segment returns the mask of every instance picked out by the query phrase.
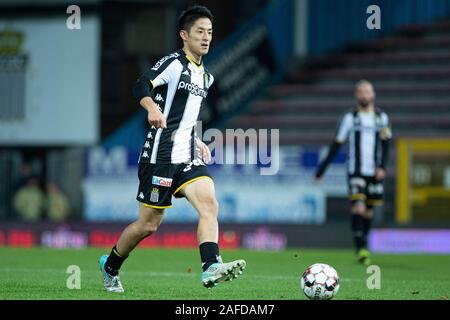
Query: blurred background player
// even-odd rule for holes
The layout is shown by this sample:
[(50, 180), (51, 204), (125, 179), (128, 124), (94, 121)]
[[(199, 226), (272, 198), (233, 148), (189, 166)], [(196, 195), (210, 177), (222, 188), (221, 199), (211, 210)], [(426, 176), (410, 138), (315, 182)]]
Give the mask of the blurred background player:
[[(148, 111), (148, 121), (151, 127), (139, 158), (139, 178), (140, 182), (137, 199), (140, 203), (139, 218), (125, 229), (110, 254), (101, 257), (100, 266), (103, 273), (105, 290), (113, 292), (124, 292), (118, 274), (121, 266), (130, 253), (142, 240), (155, 232), (161, 223), (165, 209), (171, 207), (172, 194), (176, 197), (186, 197), (199, 214), (197, 234), (203, 271), (201, 276), (204, 287), (212, 287), (221, 282), (231, 280), (241, 274), (247, 263), (243, 260), (238, 260), (228, 263), (223, 263), (219, 253), (218, 240), (218, 208), (213, 181), (203, 160), (209, 163), (211, 156), (208, 147), (196, 137), (194, 128), (203, 102), (214, 79), (203, 65), (202, 57), (208, 53), (212, 36), (212, 28), (213, 16), (207, 8), (202, 6), (192, 6), (179, 16), (178, 27), (179, 34), (183, 41), (183, 48), (163, 58), (152, 68), (139, 78), (134, 87), (134, 93), (141, 106)], [(195, 155), (197, 147), (201, 157)]]
[(317, 181), (321, 179), (330, 164), (344, 142), (349, 141), (348, 170), (348, 179), (351, 204), (351, 227), (358, 261), (366, 265), (371, 263), (368, 248), (368, 238), (374, 213), (374, 206), (383, 205), (383, 181), (386, 175), (385, 171), (389, 148), (389, 143), (392, 135), (387, 114), (374, 106), (375, 92), (371, 83), (365, 80), (361, 80), (355, 86), (355, 96), (358, 104), (355, 110), (346, 113), (340, 123), (335, 141), (331, 145), (325, 158), (320, 164), (315, 176)]

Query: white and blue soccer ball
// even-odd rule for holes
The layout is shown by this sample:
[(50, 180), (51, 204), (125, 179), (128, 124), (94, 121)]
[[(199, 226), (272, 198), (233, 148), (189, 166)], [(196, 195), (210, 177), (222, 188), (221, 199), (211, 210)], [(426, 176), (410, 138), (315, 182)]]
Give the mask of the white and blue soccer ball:
[(331, 299), (336, 296), (339, 290), (340, 284), (339, 277), (337, 272), (334, 268), (329, 265), (321, 263), (317, 263), (308, 267), (302, 275), (300, 280), (301, 288), (307, 298), (314, 300), (327, 300)]

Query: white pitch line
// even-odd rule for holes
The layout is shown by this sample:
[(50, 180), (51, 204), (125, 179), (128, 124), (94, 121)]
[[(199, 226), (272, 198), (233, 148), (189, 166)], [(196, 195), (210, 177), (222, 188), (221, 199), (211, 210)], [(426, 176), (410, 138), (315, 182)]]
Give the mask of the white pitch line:
[[(180, 276), (189, 277), (200, 276), (200, 273), (194, 272), (169, 272), (147, 271), (122, 271), (121, 275), (126, 275), (128, 274), (142, 276), (149, 276), (176, 277)], [(66, 269), (46, 268), (41, 269), (37, 268), (0, 268), (0, 272), (13, 272), (36, 273), (34, 274), (43, 273), (59, 273), (66, 274)], [(285, 275), (254, 275), (248, 272), (244, 273), (246, 278), (268, 279), (283, 280), (299, 280), (301, 276)], [(364, 281), (364, 279), (352, 278), (341, 278), (340, 280), (345, 282), (358, 281)], [(90, 274), (97, 273), (91, 270), (85, 271), (81, 270), (82, 274), (86, 273)]]

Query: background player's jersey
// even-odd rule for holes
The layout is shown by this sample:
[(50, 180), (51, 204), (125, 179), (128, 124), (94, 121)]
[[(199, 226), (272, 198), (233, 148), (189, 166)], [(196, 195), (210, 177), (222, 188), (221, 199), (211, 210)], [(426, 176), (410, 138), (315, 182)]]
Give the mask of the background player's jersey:
[(152, 68), (140, 77), (135, 85), (135, 95), (139, 99), (146, 95), (141, 92), (145, 89), (159, 107), (167, 122), (167, 129), (152, 127), (149, 131), (139, 159), (139, 163), (184, 163), (194, 159), (195, 145), (195, 127), (201, 106), (214, 80), (213, 76), (204, 68), (203, 64), (199, 65), (189, 59), (181, 48), (158, 61)]
[(381, 153), (380, 140), (391, 139), (391, 131), (389, 121), (387, 114), (378, 109), (373, 112), (361, 112), (355, 111), (346, 113), (341, 121), (336, 138), (338, 142), (343, 143), (348, 140), (349, 146), (348, 173), (351, 175), (356, 175), (371, 176), (375, 175), (376, 168), (381, 163)]

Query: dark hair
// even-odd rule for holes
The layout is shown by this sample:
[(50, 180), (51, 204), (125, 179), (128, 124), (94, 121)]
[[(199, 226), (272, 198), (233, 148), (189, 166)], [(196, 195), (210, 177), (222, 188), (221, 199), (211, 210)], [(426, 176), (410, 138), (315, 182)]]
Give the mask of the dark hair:
[(178, 32), (182, 30), (186, 30), (188, 31), (190, 29), (197, 19), (202, 18), (209, 18), (213, 23), (213, 16), (209, 9), (204, 6), (196, 5), (190, 7), (182, 12), (180, 16), (179, 15), (177, 30)]

